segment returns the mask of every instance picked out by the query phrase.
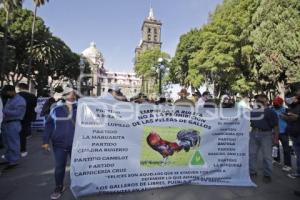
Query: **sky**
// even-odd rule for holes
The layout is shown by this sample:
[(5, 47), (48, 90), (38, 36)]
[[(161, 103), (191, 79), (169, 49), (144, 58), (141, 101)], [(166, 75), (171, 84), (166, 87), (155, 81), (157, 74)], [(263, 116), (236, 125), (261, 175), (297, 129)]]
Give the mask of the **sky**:
[[(93, 40), (105, 58), (105, 68), (111, 71), (128, 72), (133, 72), (133, 67), (134, 51), (142, 36), (141, 29), (142, 23), (149, 13), (150, 5), (153, 6), (155, 17), (163, 23), (162, 30), (162, 41), (163, 43), (162, 50), (174, 56), (180, 36), (193, 28), (199, 28), (208, 21), (209, 13), (214, 11), (217, 5), (224, 0), (153, 0), (150, 4), (150, 0), (51, 0), (44, 6), (39, 8), (38, 12), (38, 16), (42, 17), (46, 24), (50, 29), (53, 34), (59, 37), (75, 52), (79, 54), (88, 47)], [(24, 7), (33, 10), (33, 0), (25, 0)]]

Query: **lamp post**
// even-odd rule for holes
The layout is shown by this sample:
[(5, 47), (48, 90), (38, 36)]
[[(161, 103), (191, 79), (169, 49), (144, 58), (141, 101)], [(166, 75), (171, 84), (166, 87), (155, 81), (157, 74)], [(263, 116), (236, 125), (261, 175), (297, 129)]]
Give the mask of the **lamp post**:
[(159, 58), (158, 61), (158, 65), (155, 66), (151, 69), (155, 70), (156, 74), (157, 73), (159, 81), (159, 95), (162, 95), (162, 80), (164, 73), (168, 72), (169, 70), (170, 69), (166, 68), (164, 64), (162, 63), (164, 63), (164, 59), (163, 58)]

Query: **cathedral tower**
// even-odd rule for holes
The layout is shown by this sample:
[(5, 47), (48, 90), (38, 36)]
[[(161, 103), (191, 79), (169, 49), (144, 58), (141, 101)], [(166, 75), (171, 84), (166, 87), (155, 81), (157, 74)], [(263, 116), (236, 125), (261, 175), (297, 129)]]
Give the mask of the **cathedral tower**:
[(149, 16), (144, 20), (142, 27), (142, 38), (139, 45), (135, 50), (135, 54), (136, 58), (140, 53), (145, 51), (149, 49), (152, 49), (157, 48), (161, 49), (162, 44), (161, 39), (161, 31), (162, 23), (158, 20), (155, 18), (153, 8), (150, 8)]

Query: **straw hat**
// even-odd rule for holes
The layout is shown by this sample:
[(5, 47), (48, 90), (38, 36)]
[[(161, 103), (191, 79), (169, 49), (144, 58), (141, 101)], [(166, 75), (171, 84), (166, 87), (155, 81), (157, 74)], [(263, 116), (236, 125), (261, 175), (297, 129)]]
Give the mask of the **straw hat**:
[(182, 97), (183, 96), (189, 96), (190, 94), (187, 90), (186, 88), (182, 88), (184, 89), (180, 89), (182, 90), (177, 94)]

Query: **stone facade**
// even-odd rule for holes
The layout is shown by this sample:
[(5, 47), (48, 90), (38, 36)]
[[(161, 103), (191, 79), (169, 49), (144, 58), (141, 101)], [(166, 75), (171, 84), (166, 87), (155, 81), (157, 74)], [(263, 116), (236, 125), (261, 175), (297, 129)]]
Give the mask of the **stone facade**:
[(115, 72), (107, 70), (105, 66), (104, 58), (101, 52), (96, 48), (96, 45), (93, 41), (88, 48), (82, 52), (82, 57), (89, 63), (91, 70), (91, 75), (89, 75), (91, 78), (89, 82), (92, 88), (93, 88), (90, 94), (92, 96), (99, 96), (104, 94), (109, 90), (107, 89), (112, 89), (117, 86), (121, 88), (121, 92), (128, 98), (132, 97), (138, 94), (140, 91), (142, 83), (141, 79), (138, 78), (135, 73)]
[(155, 18), (154, 13), (152, 8), (151, 7), (149, 14), (149, 15), (144, 21), (142, 27), (142, 38), (137, 48), (136, 46), (135, 53), (135, 57), (137, 58), (139, 54), (147, 50), (156, 48), (161, 49), (162, 44), (161, 39), (161, 31), (162, 23), (158, 20)]

